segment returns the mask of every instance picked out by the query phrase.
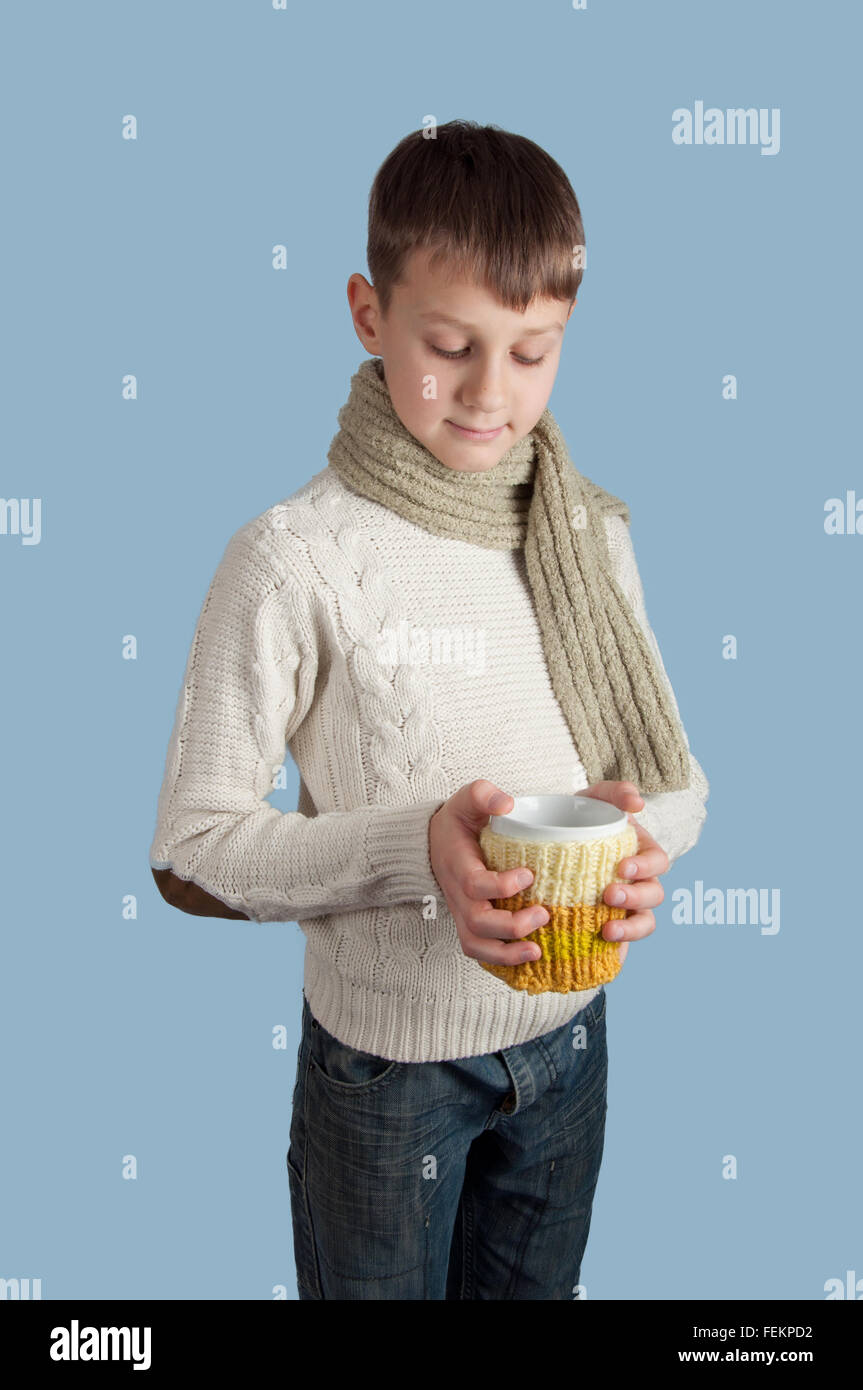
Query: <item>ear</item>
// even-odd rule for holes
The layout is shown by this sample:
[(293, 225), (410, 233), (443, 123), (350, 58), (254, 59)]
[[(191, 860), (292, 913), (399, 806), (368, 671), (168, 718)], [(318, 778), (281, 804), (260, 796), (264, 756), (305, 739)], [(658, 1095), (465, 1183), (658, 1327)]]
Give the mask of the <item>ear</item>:
[(381, 347), (378, 325), (380, 318), (379, 306), (377, 293), (362, 274), (355, 272), (349, 278), (347, 285), (347, 296), (351, 315), (356, 334), (362, 345), (370, 355), (379, 356)]

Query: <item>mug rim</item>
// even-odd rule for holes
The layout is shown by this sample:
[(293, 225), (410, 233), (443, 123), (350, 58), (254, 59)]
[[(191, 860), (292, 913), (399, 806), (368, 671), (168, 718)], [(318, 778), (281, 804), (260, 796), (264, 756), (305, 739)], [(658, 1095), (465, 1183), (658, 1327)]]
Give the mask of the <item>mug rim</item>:
[[(605, 838), (620, 833), (629, 823), (628, 814), (612, 804), (593, 797), (588, 797), (577, 794), (532, 794), (515, 797), (512, 811), (507, 815), (492, 815), (487, 826), (491, 832), (513, 838), (549, 841), (554, 843), (575, 842)], [(567, 808), (582, 821), (579, 825), (577, 818), (567, 825), (561, 818)]]

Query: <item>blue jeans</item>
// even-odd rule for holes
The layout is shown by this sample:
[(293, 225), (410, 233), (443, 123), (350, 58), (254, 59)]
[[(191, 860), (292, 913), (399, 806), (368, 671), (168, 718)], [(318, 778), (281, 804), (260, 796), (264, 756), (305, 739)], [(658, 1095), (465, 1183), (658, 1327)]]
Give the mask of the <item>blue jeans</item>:
[(472, 1058), (422, 1063), (391, 1061), (341, 1044), (314, 1019), (305, 997), (287, 1160), (299, 1299), (304, 1300), (571, 1300), (575, 1298), (603, 1150), (607, 1103), (606, 992), (604, 988), (570, 1022), (529, 1042)]

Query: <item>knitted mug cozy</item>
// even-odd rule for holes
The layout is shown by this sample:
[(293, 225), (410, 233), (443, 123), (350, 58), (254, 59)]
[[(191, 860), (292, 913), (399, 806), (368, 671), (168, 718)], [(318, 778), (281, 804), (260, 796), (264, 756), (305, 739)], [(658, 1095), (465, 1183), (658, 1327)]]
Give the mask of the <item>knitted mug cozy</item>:
[(590, 989), (613, 980), (621, 969), (619, 943), (606, 941), (600, 933), (607, 920), (626, 917), (626, 908), (611, 907), (603, 901), (603, 892), (613, 882), (623, 881), (616, 870), (621, 861), (637, 852), (638, 838), (634, 825), (628, 821), (624, 829), (604, 835), (599, 827), (596, 838), (581, 841), (543, 842), (507, 836), (485, 826), (480, 833), (480, 845), (487, 866), (497, 871), (526, 866), (535, 874), (532, 884), (512, 897), (492, 900), (495, 907), (513, 911), (539, 903), (549, 912), (549, 921), (523, 939), (540, 945), (541, 957), (512, 966), (480, 961), (481, 966), (515, 989), (534, 994), (551, 991), (563, 993)]

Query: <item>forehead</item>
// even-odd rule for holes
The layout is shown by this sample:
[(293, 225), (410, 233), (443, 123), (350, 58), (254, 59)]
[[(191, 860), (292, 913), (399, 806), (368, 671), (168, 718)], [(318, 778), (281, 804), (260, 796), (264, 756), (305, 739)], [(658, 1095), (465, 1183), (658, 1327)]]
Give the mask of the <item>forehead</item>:
[(522, 314), (501, 303), (487, 287), (470, 278), (453, 262), (444, 261), (435, 267), (429, 265), (431, 252), (424, 248), (416, 248), (406, 259), (403, 276), (404, 284), (395, 287), (393, 293), (411, 315), (424, 324), (447, 323), (454, 327), (471, 325), (492, 319), (503, 323), (509, 321), (540, 331), (562, 331), (570, 301), (537, 297)]

